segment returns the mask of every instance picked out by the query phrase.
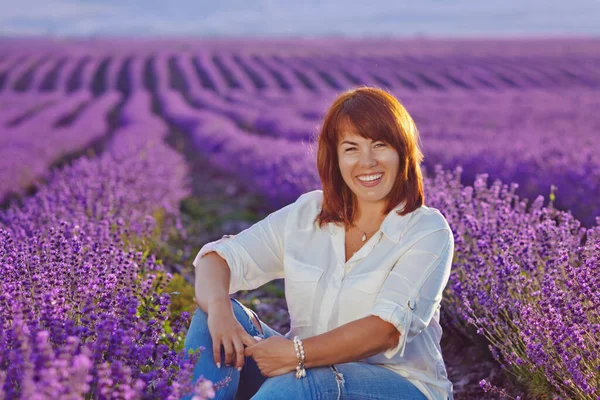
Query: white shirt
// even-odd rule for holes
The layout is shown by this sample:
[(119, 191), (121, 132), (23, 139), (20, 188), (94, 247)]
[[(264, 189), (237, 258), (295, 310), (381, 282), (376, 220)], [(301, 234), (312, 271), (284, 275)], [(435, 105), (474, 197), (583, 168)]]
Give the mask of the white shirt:
[(314, 221), (321, 209), (323, 193), (320, 189), (301, 195), (295, 202), (280, 209), (235, 236), (229, 235), (203, 246), (194, 261), (194, 267), (203, 255), (215, 250), (226, 261), (231, 271), (230, 294), (243, 290), (252, 290), (274, 279), (284, 278), (286, 299), (290, 315), (291, 328), (286, 337), (297, 335), (302, 339), (324, 333), (352, 321), (374, 314), (395, 326), (400, 333), (399, 343), (393, 348), (360, 361), (380, 365), (396, 372), (410, 381), (431, 400), (453, 399), (453, 387), (447, 376), (440, 345), (442, 331), (439, 321), (440, 305), (443, 291), (449, 278), (454, 248), (453, 234), (445, 218), (437, 209), (423, 206), (404, 216), (399, 216), (393, 209), (385, 218), (380, 229), (345, 263), (345, 231), (343, 226), (329, 223), (322, 230)]

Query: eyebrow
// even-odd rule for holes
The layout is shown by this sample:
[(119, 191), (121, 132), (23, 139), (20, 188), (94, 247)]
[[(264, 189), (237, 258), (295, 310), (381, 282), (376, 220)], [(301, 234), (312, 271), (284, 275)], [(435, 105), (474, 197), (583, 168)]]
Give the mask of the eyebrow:
[[(353, 142), (345, 140), (339, 144), (341, 144), (348, 143), (346, 144), (354, 145), (358, 145), (358, 143)], [(374, 142), (373, 138), (372, 140), (371, 138), (371, 142)]]

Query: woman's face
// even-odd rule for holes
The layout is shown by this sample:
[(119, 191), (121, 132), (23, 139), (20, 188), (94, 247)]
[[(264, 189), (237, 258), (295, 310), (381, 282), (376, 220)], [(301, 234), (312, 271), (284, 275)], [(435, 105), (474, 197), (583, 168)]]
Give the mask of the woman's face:
[[(338, 145), (338, 157), (341, 174), (345, 182), (357, 197), (359, 204), (368, 207), (368, 204), (383, 202), (395, 183), (399, 167), (399, 154), (391, 145), (381, 141), (374, 141), (360, 137), (354, 127), (349, 124), (345, 124), (340, 127), (340, 139)], [(377, 179), (365, 182), (358, 178)]]

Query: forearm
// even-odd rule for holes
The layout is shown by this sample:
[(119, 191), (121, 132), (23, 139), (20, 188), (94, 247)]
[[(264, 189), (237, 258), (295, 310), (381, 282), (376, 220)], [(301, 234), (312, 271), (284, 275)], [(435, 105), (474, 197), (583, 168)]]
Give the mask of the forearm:
[(214, 305), (230, 304), (229, 290), (230, 278), (231, 273), (226, 261), (216, 252), (210, 252), (205, 255), (199, 260), (195, 269), (195, 294), (196, 302), (202, 310), (208, 313), (209, 309)]
[(305, 366), (309, 368), (356, 361), (372, 356), (395, 346), (399, 339), (399, 333), (393, 325), (375, 316), (370, 316), (345, 324), (328, 332), (303, 340), (306, 358)]

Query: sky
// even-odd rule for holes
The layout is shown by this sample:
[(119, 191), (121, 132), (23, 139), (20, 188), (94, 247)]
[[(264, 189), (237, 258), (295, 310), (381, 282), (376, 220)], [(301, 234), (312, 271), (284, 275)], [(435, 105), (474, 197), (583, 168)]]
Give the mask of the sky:
[(600, 37), (600, 0), (507, 0), (501, 1), (471, 0), (203, 0), (0, 0), (0, 36), (75, 36), (79, 37), (102, 36), (222, 36), (293, 37), (297, 36), (408, 37), (422, 36), (437, 37), (447, 36), (460, 37)]

